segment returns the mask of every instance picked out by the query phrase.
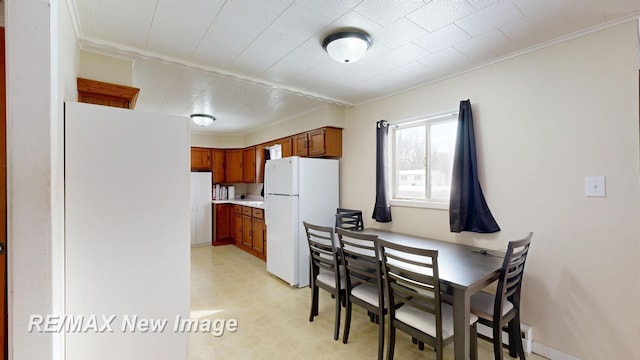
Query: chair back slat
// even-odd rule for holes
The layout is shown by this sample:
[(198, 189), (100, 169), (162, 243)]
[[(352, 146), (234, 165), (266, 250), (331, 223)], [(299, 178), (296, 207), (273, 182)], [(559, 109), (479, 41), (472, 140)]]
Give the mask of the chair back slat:
[(376, 245), (377, 235), (358, 233), (340, 228), (336, 228), (340, 245), (342, 262), (346, 270), (347, 275), (347, 281), (356, 281), (362, 283), (370, 283), (379, 288), (382, 292), (381, 272)]
[(511, 302), (517, 310), (520, 306), (520, 295), (521, 287), (524, 276), (524, 268), (528, 253), (531, 240), (533, 233), (531, 232), (523, 239), (514, 241), (510, 241), (504, 259), (500, 274), (494, 307), (494, 317), (502, 316), (502, 309), (507, 299)]
[(335, 223), (335, 227), (345, 229), (347, 230), (360, 231), (364, 229), (364, 227), (362, 215), (362, 211), (358, 210), (354, 210), (341, 208), (337, 208), (335, 216), (336, 220)]
[(437, 250), (422, 249), (404, 246), (379, 239), (378, 243), (381, 255), (383, 271), (390, 303), (389, 308), (392, 315), (398, 306), (411, 306), (434, 315), (436, 319), (436, 330), (438, 337), (442, 338), (442, 323), (438, 266), (438, 254)]
[(339, 262), (336, 249), (335, 233), (333, 227), (327, 227), (319, 226), (303, 222), (306, 232), (310, 255), (311, 276), (314, 280), (321, 269), (335, 273), (335, 284), (339, 289), (340, 283), (338, 267)]

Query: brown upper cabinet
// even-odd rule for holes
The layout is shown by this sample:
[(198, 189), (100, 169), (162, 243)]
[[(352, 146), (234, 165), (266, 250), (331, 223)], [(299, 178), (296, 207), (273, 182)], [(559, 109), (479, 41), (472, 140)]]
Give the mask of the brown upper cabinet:
[(212, 175), (212, 183), (217, 184), (225, 182), (225, 150), (221, 149), (211, 149), (211, 153), (212, 163), (211, 167)]
[(225, 152), (225, 182), (230, 183), (243, 183), (243, 149), (226, 149)]
[(210, 171), (211, 167), (211, 158), (210, 154), (211, 152), (209, 148), (191, 147), (191, 171)]
[(140, 89), (127, 86), (98, 81), (84, 78), (77, 78), (78, 101), (81, 102), (130, 109), (134, 108)]
[(342, 157), (342, 128), (324, 127), (292, 136), (286, 137), (242, 149), (212, 149), (196, 147), (191, 147), (191, 157), (192, 171), (212, 171), (212, 183), (264, 183), (265, 148), (280, 144), (282, 149), (282, 157), (298, 156), (307, 157)]
[(248, 148), (243, 149), (243, 160), (242, 169), (243, 173), (242, 182), (247, 183), (256, 183), (256, 148), (257, 147), (253, 146)]
[(293, 156), (314, 157), (342, 157), (342, 128), (326, 127), (295, 135), (293, 138)]
[(265, 144), (255, 146), (256, 151), (255, 156), (255, 169), (256, 173), (255, 180), (256, 183), (264, 183), (264, 176), (265, 154)]
[(288, 157), (293, 156), (293, 144), (292, 146), (293, 141), (292, 137), (286, 137), (288, 138), (280, 139), (277, 143), (281, 144), (282, 150), (282, 157)]

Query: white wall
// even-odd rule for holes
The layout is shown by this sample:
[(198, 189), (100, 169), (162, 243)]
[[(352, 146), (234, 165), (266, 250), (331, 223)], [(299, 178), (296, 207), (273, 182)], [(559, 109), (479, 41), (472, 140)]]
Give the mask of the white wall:
[(289, 136), (309, 130), (311, 130), (325, 126), (329, 126), (344, 127), (344, 108), (339, 106), (329, 104), (290, 119), (285, 119), (271, 126), (259, 129), (244, 136), (219, 136), (211, 134), (201, 133), (193, 133), (191, 139), (191, 146), (218, 148), (242, 148)]
[(77, 71), (77, 50), (66, 3), (26, 0), (5, 2), (7, 73), (7, 143), (8, 231), (9, 249), (8, 253), (9, 359), (46, 359), (62, 357), (62, 338), (60, 334), (44, 333), (28, 333), (26, 329), (31, 314), (53, 314), (61, 312), (63, 301), (63, 225), (62, 168), (61, 149), (62, 109), (64, 97), (75, 97), (75, 75)]
[[(534, 341), (581, 359), (636, 359), (640, 322), (640, 273), (637, 262), (640, 257), (638, 172), (639, 168), (638, 117), (638, 27), (634, 21), (574, 39), (405, 93), (346, 111), (341, 168), (341, 207), (362, 209), (366, 215), (366, 226), (386, 227), (396, 231), (495, 248), (506, 248), (507, 242), (533, 231), (534, 236), (524, 282), (523, 321), (534, 326)], [(492, 235), (449, 233), (448, 211), (392, 207), (393, 222), (387, 225), (376, 224), (370, 218), (375, 200), (375, 122), (380, 119), (397, 120), (458, 108), (459, 100), (471, 99), (475, 123), (480, 176), (486, 200), (503, 231)], [(606, 198), (588, 198), (583, 194), (587, 175), (606, 175), (607, 193)]]
[(249, 146), (269, 141), (326, 126), (344, 127), (344, 108), (340, 106), (328, 104), (319, 108), (293, 118), (283, 120), (275, 125), (260, 129), (245, 136), (245, 146)]

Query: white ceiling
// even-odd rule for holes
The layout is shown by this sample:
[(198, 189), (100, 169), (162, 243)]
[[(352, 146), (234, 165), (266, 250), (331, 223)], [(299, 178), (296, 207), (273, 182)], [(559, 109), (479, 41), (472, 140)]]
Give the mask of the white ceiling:
[[(352, 106), (364, 103), (409, 89), (556, 41), (638, 17), (640, 13), (640, 0), (307, 0), (68, 0), (81, 49), (134, 60), (133, 85), (141, 89), (136, 108), (151, 111), (187, 116), (194, 112), (208, 112), (219, 118), (212, 127), (193, 130), (222, 134), (245, 134), (274, 122), (291, 118), (329, 103)], [(372, 36), (373, 44), (363, 59), (355, 63), (343, 64), (331, 60), (321, 47), (322, 38), (338, 29), (347, 27), (363, 29)]]

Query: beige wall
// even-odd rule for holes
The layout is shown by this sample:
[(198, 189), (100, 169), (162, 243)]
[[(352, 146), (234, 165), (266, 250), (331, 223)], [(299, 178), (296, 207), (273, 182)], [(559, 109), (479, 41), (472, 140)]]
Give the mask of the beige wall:
[(245, 147), (244, 143), (245, 143), (243, 136), (220, 136), (198, 133), (191, 133), (191, 146), (201, 147), (216, 148), (241, 148)]
[[(508, 240), (522, 237), (529, 231), (535, 232), (524, 283), (523, 321), (533, 326), (535, 342), (581, 359), (634, 359), (640, 332), (640, 274), (638, 263), (640, 258), (638, 169), (639, 165), (638, 120), (638, 28), (634, 21), (625, 24), (568, 41), (405, 93), (346, 111), (341, 168), (341, 207), (364, 209), (367, 226), (388, 227), (392, 230), (500, 249), (505, 248)], [(475, 123), (480, 175), (486, 200), (503, 231), (493, 235), (466, 233), (458, 235), (448, 232), (448, 211), (397, 207), (392, 208), (393, 222), (386, 225), (373, 223), (370, 218), (375, 200), (375, 122), (381, 118), (393, 121), (457, 108), (460, 100), (471, 99)], [(588, 175), (606, 175), (607, 196), (603, 198), (584, 197), (585, 179)]]
[(133, 82), (133, 63), (129, 60), (121, 59), (85, 51), (80, 51), (80, 65), (78, 77), (128, 86), (132, 86)]

